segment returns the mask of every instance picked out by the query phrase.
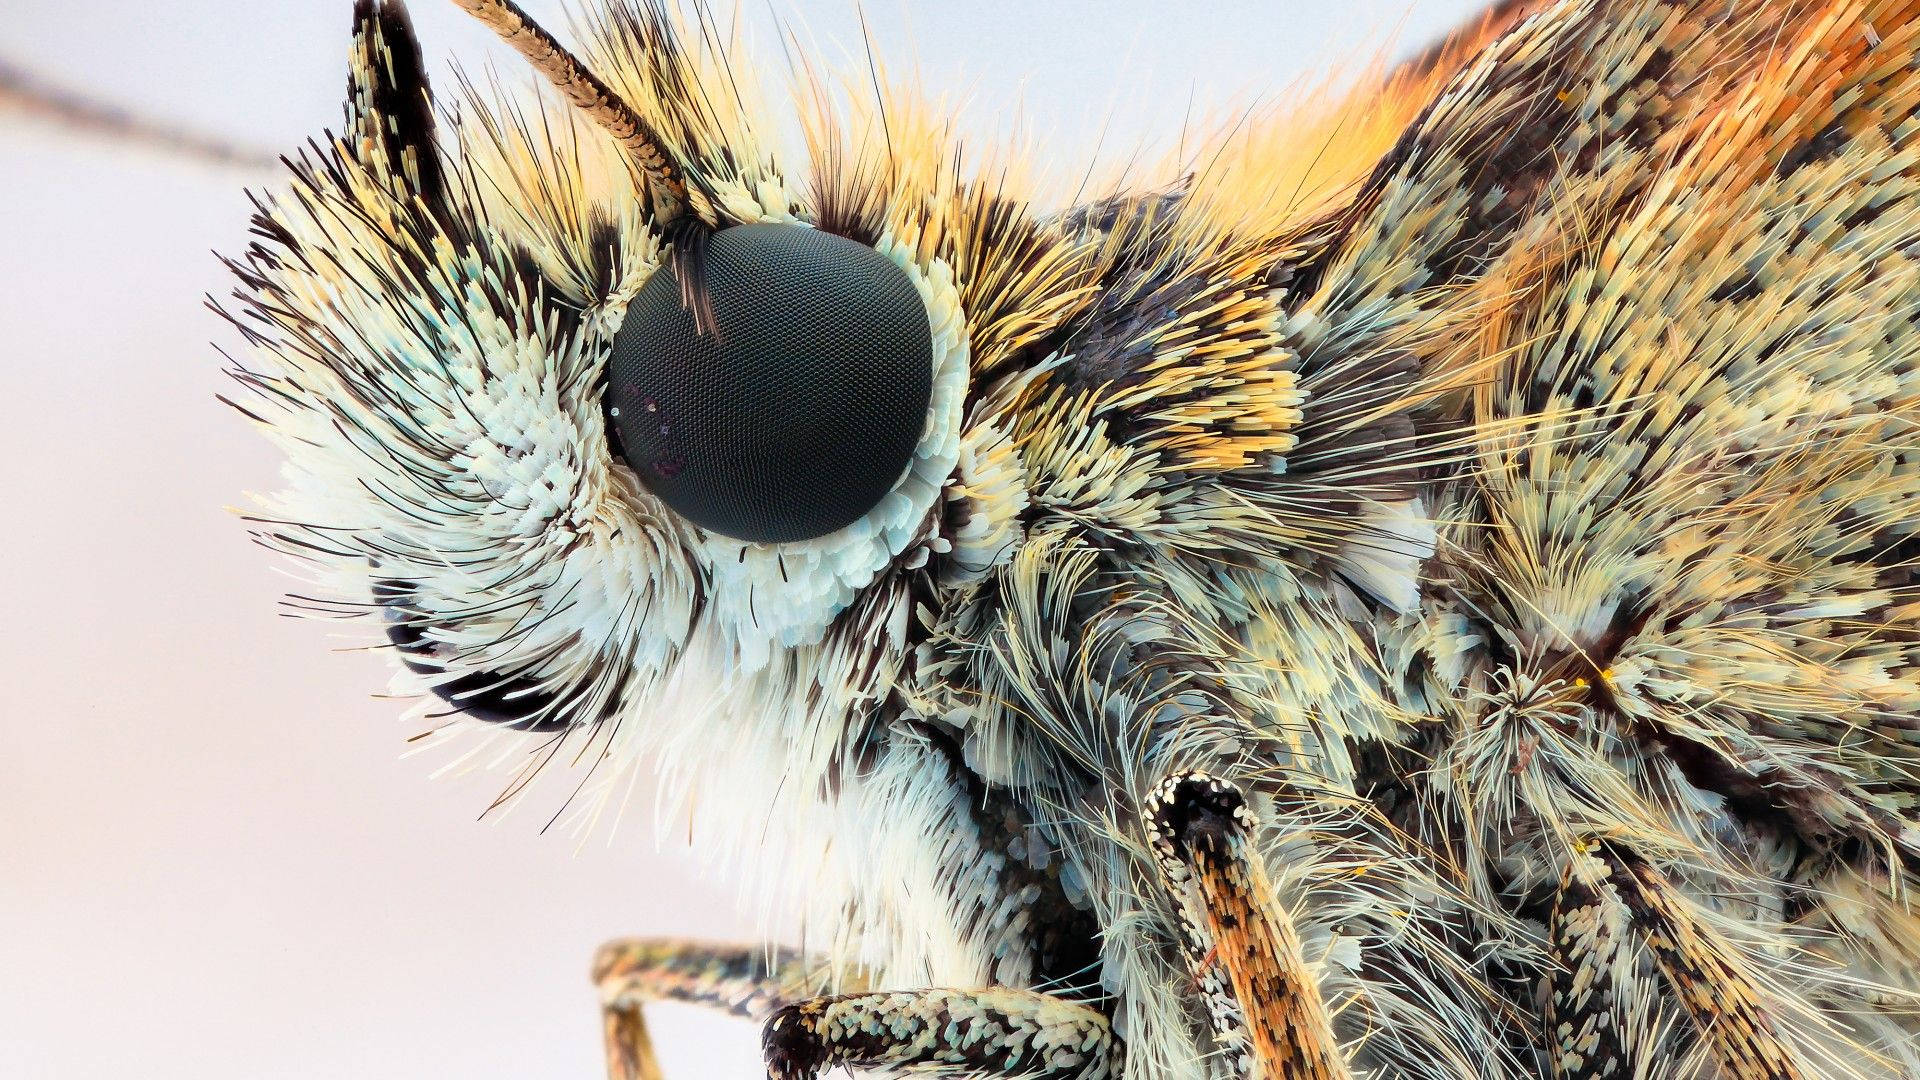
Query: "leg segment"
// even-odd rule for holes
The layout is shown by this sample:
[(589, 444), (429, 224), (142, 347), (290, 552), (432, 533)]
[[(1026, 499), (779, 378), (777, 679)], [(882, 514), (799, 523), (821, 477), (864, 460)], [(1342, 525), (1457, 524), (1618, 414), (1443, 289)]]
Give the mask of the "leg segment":
[(647, 1001), (676, 1001), (710, 1006), (736, 1016), (758, 1020), (791, 1000), (809, 997), (827, 988), (831, 974), (824, 964), (808, 961), (795, 951), (754, 946), (721, 946), (683, 941), (636, 939), (611, 942), (596, 952), (592, 976), (601, 995), (609, 1080), (662, 1080), (641, 1009)]
[(609, 1080), (663, 1080), (647, 1027), (639, 1004), (606, 1004), (602, 1011), (604, 1042)]
[(819, 998), (783, 1007), (768, 1020), (762, 1039), (770, 1080), (812, 1080), (834, 1066), (962, 1077), (1005, 1077), (1026, 1080), (1116, 1080), (1122, 1052), (1105, 1016), (1091, 1007), (1029, 991), (994, 988), (979, 991), (929, 990)]
[(1652, 866), (1637, 860), (1614, 858), (1614, 878), (1657, 965), (1699, 1030), (1728, 1080), (1803, 1080), (1808, 1075), (1791, 1046), (1781, 1036), (1756, 981), (1734, 961), (1736, 950), (1713, 927), (1696, 918), (1665, 876)]
[(1631, 914), (1603, 868), (1593, 873), (1597, 861), (1584, 857), (1568, 870), (1549, 921), (1549, 942), (1556, 965), (1550, 977), (1547, 1034), (1552, 1080), (1623, 1080), (1634, 1075), (1636, 1063), (1630, 1051), (1632, 1039), (1625, 1029), (1631, 1005), (1625, 1000), (1632, 969)]
[(1325, 1005), (1307, 969), (1290, 920), (1276, 903), (1262, 864), (1251, 846), (1256, 823), (1240, 792), (1223, 781), (1198, 773), (1174, 775), (1161, 785), (1145, 807), (1148, 832), (1165, 886), (1181, 904), (1186, 949), (1206, 995), (1217, 1034), (1240, 1054), (1237, 1066), (1241, 1076), (1275, 1080), (1350, 1080), (1351, 1075), (1334, 1038)]

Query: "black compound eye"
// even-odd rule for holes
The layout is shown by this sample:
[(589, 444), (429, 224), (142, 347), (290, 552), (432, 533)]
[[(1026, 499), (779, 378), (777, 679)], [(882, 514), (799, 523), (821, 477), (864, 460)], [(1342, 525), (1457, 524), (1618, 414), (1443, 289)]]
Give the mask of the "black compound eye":
[(800, 225), (756, 224), (725, 229), (710, 236), (704, 277), (718, 333), (698, 333), (671, 266), (658, 270), (629, 305), (609, 362), (606, 408), (626, 459), (648, 488), (677, 513), (707, 530), (743, 540), (772, 543), (810, 539), (836, 531), (865, 515), (902, 478), (924, 428), (932, 390), (933, 343), (926, 306), (906, 273), (873, 247)]

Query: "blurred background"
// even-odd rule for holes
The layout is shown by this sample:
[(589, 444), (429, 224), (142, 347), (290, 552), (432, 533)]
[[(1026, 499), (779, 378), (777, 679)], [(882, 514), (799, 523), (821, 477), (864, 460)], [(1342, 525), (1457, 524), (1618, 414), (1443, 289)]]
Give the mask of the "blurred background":
[[(586, 841), (541, 832), (541, 812), (479, 820), (501, 775), (428, 781), (429, 762), (403, 758), (402, 705), (372, 696), (386, 682), (385, 657), (350, 649), (331, 627), (284, 618), (275, 604), (288, 580), (226, 508), (274, 485), (275, 464), (262, 442), (214, 399), (231, 334), (201, 303), (229, 287), (212, 253), (245, 246), (245, 186), (277, 184), (276, 173), (202, 163), (83, 135), (0, 109), (0, 674), (0, 1076), (14, 1080), (297, 1078), (592, 1078), (601, 1074), (598, 1021), (585, 967), (597, 942), (623, 933), (742, 937), (755, 931), (729, 883), (701, 877), (683, 843), (655, 836), (643, 792), (620, 832)], [(1186, 115), (1284, 95), (1332, 65), (1415, 49), (1479, 6), (1476, 0), (1247, 0), (924, 4), (869, 0), (864, 15), (877, 51), (898, 71), (916, 65), (925, 86), (965, 103), (972, 131), (1023, 123), (1056, 166), (1170, 143)], [(277, 154), (339, 122), (350, 0), (10, 0), (0, 21), (0, 57), (101, 99)], [(753, 1027), (683, 1008), (657, 1007), (653, 1024), (669, 1080), (761, 1076)], [(777, 73), (776, 21), (787, 23), (829, 68), (864, 67), (859, 11), (851, 0), (750, 0), (738, 14)], [(445, 0), (413, 0), (419, 30), (442, 85), (448, 56), (523, 80), (520, 63)], [(560, 28), (559, 3), (522, 0), (535, 15)]]

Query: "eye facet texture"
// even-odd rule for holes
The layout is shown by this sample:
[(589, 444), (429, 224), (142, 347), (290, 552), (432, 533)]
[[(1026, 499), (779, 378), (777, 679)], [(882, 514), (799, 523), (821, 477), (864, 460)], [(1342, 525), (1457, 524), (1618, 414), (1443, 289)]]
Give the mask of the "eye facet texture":
[(827, 535), (861, 518), (895, 485), (907, 467), (926, 423), (932, 387), (932, 334), (924, 302), (905, 272), (872, 247), (798, 224), (755, 224), (729, 228), (712, 235), (705, 266), (717, 333), (698, 333), (671, 266), (658, 270), (631, 303), (615, 340), (608, 371), (607, 411), (627, 461), (647, 487), (677, 513), (709, 531), (752, 542), (791, 542)]

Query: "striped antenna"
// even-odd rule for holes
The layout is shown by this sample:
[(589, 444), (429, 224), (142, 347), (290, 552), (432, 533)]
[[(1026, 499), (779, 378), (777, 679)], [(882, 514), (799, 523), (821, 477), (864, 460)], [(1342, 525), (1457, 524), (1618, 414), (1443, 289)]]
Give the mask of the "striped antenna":
[(662, 222), (679, 215), (687, 205), (687, 172), (670, 156), (658, 131), (511, 0), (453, 0), (459, 6), (488, 26), (615, 138), (647, 180)]

